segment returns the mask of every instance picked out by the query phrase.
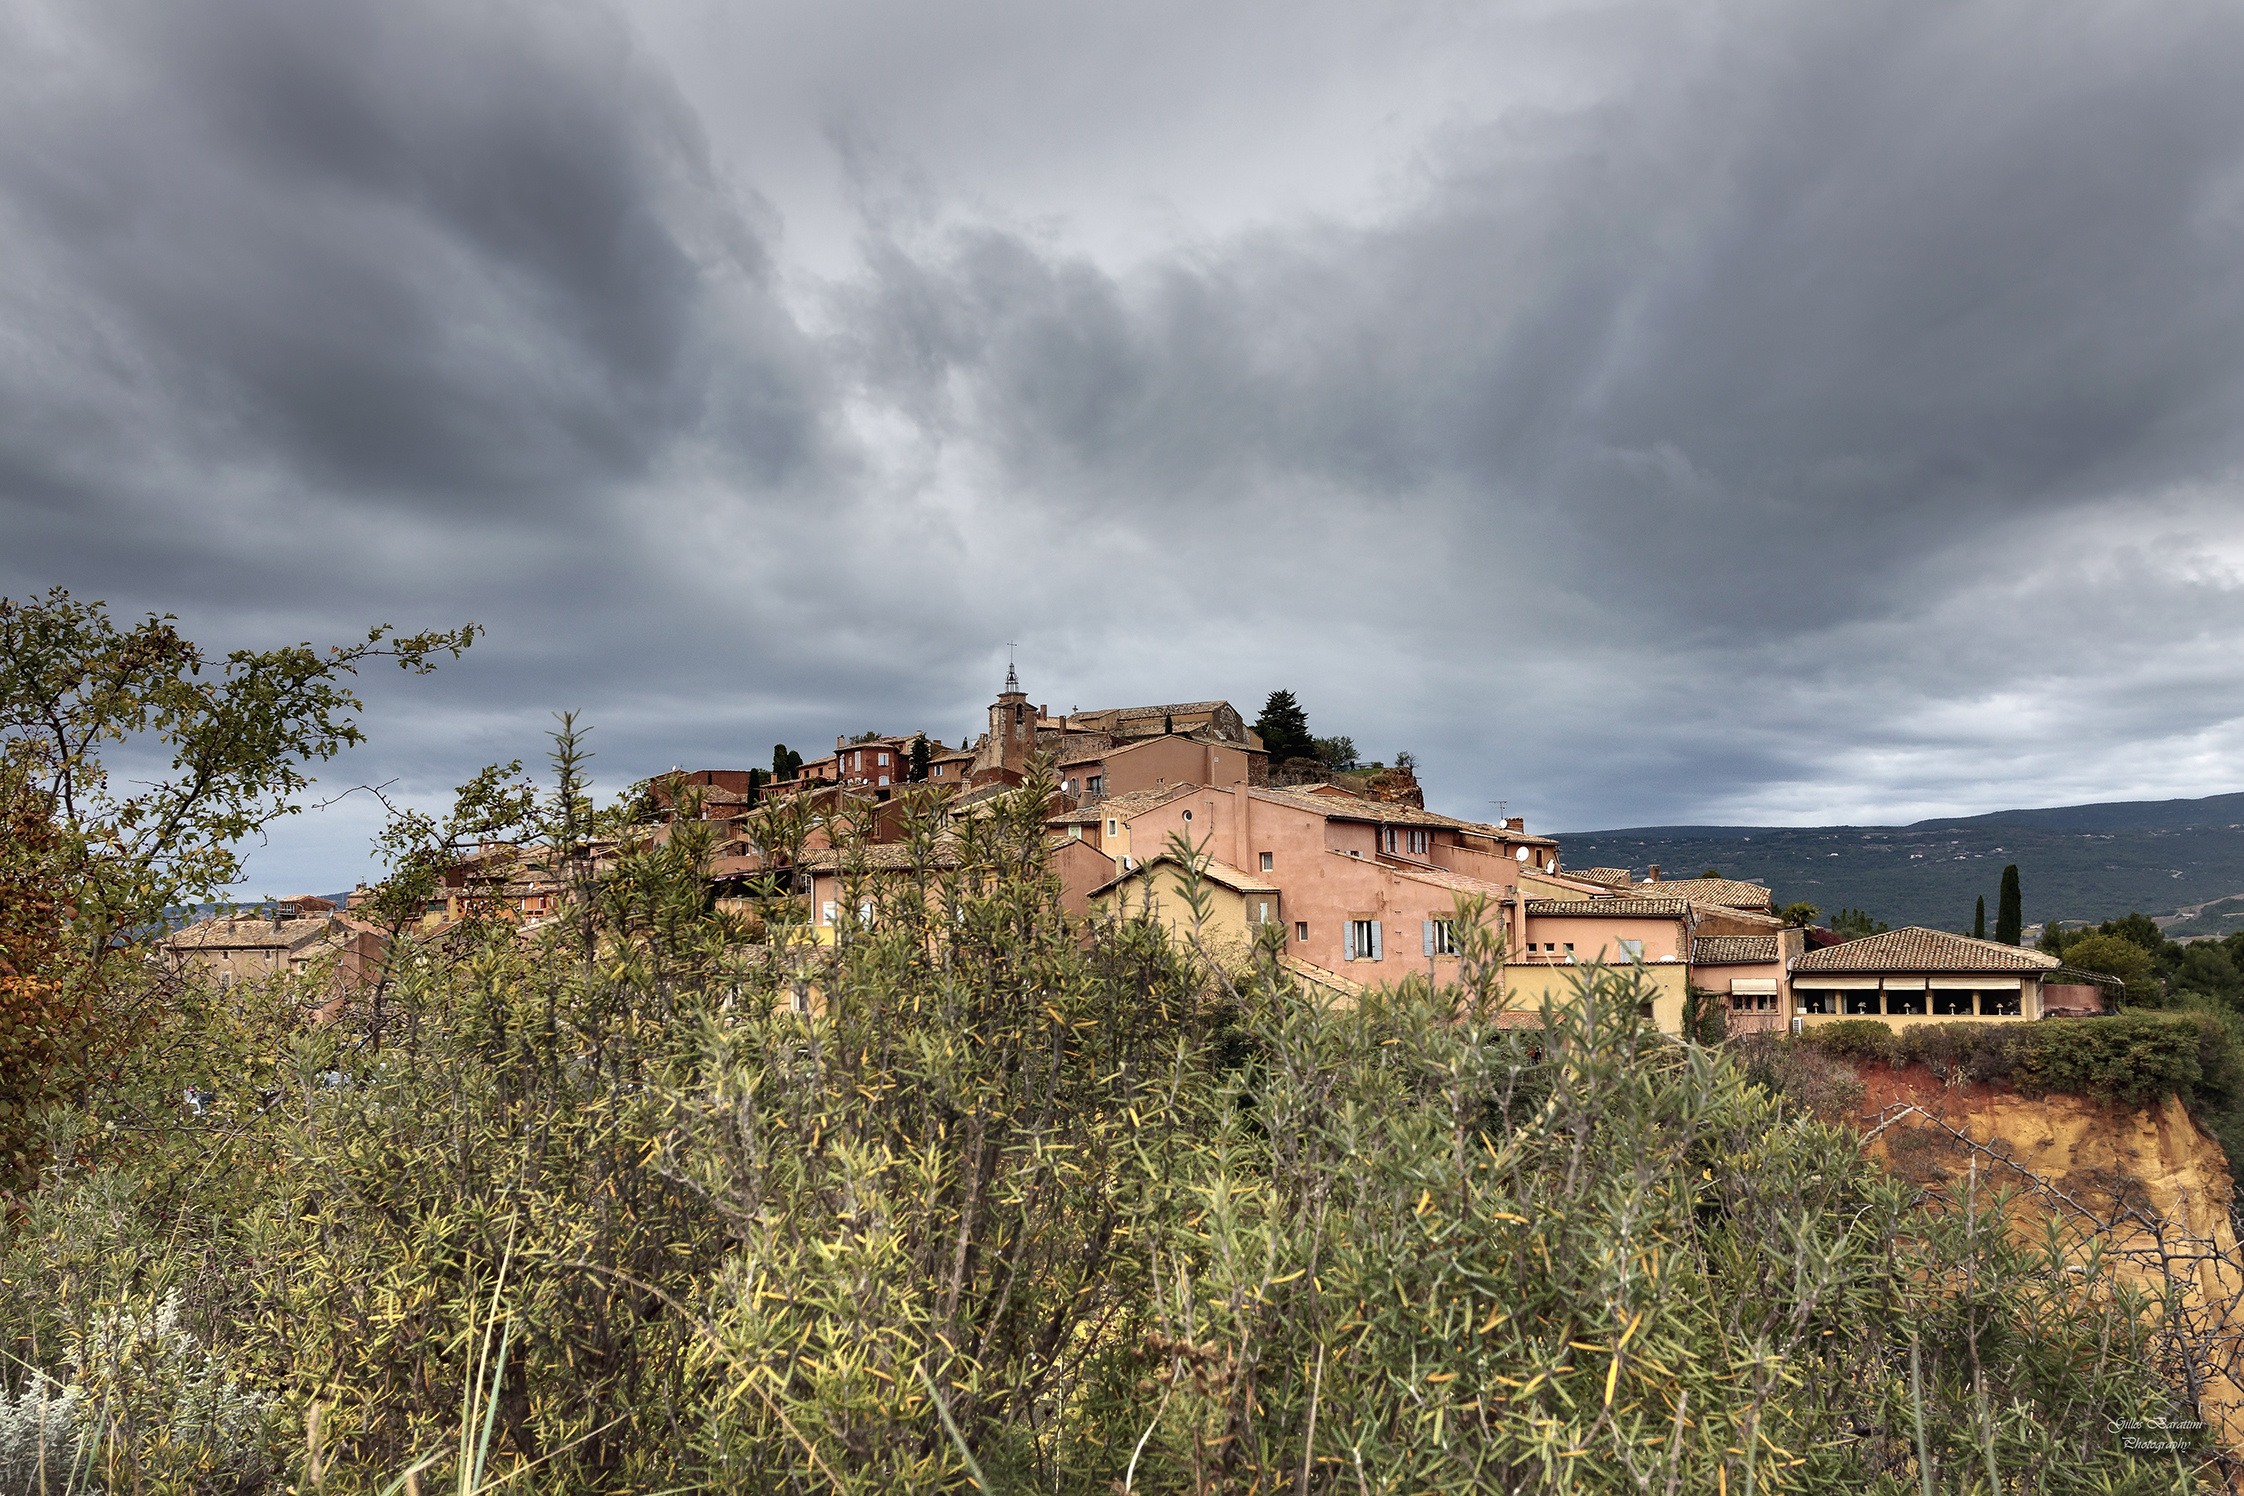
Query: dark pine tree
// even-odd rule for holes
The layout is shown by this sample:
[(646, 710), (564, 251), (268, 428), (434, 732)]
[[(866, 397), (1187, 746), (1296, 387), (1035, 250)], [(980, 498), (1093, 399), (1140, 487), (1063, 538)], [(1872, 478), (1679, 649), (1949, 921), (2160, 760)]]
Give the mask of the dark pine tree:
[(774, 745), (772, 761), (772, 775), (774, 782), (783, 782), (788, 778), (787, 765), (789, 751), (784, 743), (778, 743)]
[(1277, 690), (1270, 693), (1260, 715), (1254, 724), (1254, 730), (1262, 739), (1271, 765), (1275, 767), (1295, 758), (1314, 757), (1315, 749), (1304, 710), (1290, 690)]
[(1987, 938), (1986, 914), (1984, 897), (1980, 896), (1977, 900), (1973, 932), (1974, 938), (1983, 940)]
[(931, 750), (927, 739), (922, 735), (915, 738), (910, 753), (907, 780), (911, 783), (923, 783), (928, 780), (930, 771)]
[(763, 771), (751, 768), (749, 773), (745, 808), (752, 809), (758, 805), (760, 798), (760, 791), (763, 780)]
[(2006, 865), (2002, 875), (1997, 920), (1994, 938), (1997, 942), (2015, 946), (2020, 944), (2022, 932), (2022, 898), (2018, 865)]

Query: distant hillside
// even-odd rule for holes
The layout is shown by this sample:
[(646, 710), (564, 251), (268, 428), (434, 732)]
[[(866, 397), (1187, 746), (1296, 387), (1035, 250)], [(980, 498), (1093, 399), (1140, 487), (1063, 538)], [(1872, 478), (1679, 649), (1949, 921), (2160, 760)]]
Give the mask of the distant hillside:
[(1655, 862), (1666, 877), (1690, 876), (1713, 866), (1726, 876), (1766, 882), (1781, 904), (1804, 900), (1825, 909), (1859, 907), (1890, 923), (1968, 929), (1976, 897), (1985, 896), (1993, 922), (2003, 864), (2019, 863), (2027, 923), (2035, 926), (2051, 918), (2098, 921), (2138, 910), (2160, 916), (2214, 904), (2184, 927), (2191, 934), (2244, 926), (2244, 905), (2219, 902), (2244, 894), (2244, 792), (2191, 800), (2118, 803), (2006, 811), (1972, 817), (1932, 819), (1901, 827), (1646, 827), (1560, 835), (1566, 866), (1628, 866), (1640, 876)]

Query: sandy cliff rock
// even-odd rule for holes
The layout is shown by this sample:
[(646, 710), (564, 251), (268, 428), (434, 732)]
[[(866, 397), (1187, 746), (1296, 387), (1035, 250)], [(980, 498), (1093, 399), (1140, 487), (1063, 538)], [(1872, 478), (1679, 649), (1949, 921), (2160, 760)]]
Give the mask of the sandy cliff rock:
[(2214, 1369), (2208, 1381), (2203, 1410), (2232, 1450), (2244, 1448), (2244, 1262), (2230, 1211), (2234, 1186), (2225, 1152), (2174, 1096), (2142, 1109), (2108, 1106), (2078, 1095), (2023, 1096), (2007, 1087), (1944, 1082), (1920, 1065), (1901, 1070), (1870, 1064), (1857, 1073), (1864, 1087), (1859, 1122), (1869, 1136), (1868, 1149), (1898, 1175), (1926, 1184), (1962, 1179), (1976, 1157), (1981, 1180), (2020, 1188), (2012, 1214), (2039, 1235), (2041, 1219), (2056, 1214), (2081, 1241), (2101, 1229), (2110, 1248), (2126, 1255), (2124, 1271), (2148, 1283), (2170, 1273), (2192, 1278), (2197, 1289), (2189, 1310), (2213, 1338)]

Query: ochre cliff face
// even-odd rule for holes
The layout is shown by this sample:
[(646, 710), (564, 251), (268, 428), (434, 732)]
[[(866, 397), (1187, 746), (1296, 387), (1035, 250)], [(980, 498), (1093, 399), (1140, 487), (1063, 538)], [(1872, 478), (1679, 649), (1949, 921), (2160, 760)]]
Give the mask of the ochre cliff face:
[[(2230, 1211), (2233, 1183), (2224, 1151), (2175, 1097), (2141, 1108), (2112, 1107), (2078, 1095), (2023, 1096), (2003, 1086), (1945, 1083), (1921, 1065), (1899, 1070), (1871, 1063), (1856, 1072), (1864, 1088), (1858, 1125), (1869, 1135), (1866, 1148), (1895, 1174), (1919, 1183), (1963, 1182), (1976, 1157), (1980, 1183), (2017, 1189), (2011, 1215), (2038, 1237), (2043, 1219), (2055, 1213), (2084, 1240), (2095, 1220), (2118, 1223), (2105, 1235), (2109, 1248), (2125, 1255), (2122, 1271), (2149, 1284), (2161, 1276), (2151, 1219), (2161, 1223), (2170, 1253), (2178, 1246), (2198, 1289), (2191, 1311), (2218, 1340), (2213, 1356), (2221, 1369), (2209, 1377), (2202, 1407), (2229, 1449), (2244, 1449), (2244, 1377), (2239, 1376), (2236, 1336), (2244, 1330), (2244, 1265)], [(1986, 1152), (1963, 1146), (1946, 1129), (1966, 1134)], [(2062, 1198), (2029, 1189), (2028, 1176)]]

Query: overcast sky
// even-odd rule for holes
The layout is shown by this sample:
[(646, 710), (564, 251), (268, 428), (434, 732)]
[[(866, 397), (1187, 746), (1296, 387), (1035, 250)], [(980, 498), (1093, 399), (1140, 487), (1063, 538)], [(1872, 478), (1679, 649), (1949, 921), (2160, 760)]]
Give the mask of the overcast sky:
[[(368, 745), (323, 772), (330, 787), (389, 778), (427, 804), (488, 760), (538, 755), (552, 710), (582, 710), (609, 789), (660, 768), (767, 764), (775, 739), (811, 751), (841, 731), (978, 730), (1014, 640), (1025, 689), (1055, 709), (1297, 692), (1319, 733), (1350, 733), (1368, 757), (1415, 751), (1435, 808), (1486, 816), (1500, 798), (1542, 831), (1670, 822), (1852, 822), (2244, 788), (2244, 19), (2236, 5), (1177, 3), (478, 3), (474, 0), (0, 0), (0, 593), (66, 588), (128, 614), (168, 611), (213, 649), (477, 621), (489, 635), (434, 678), (369, 680)], [(344, 808), (293, 826), (253, 863), (249, 894), (333, 889), (366, 876), (367, 811)]]

